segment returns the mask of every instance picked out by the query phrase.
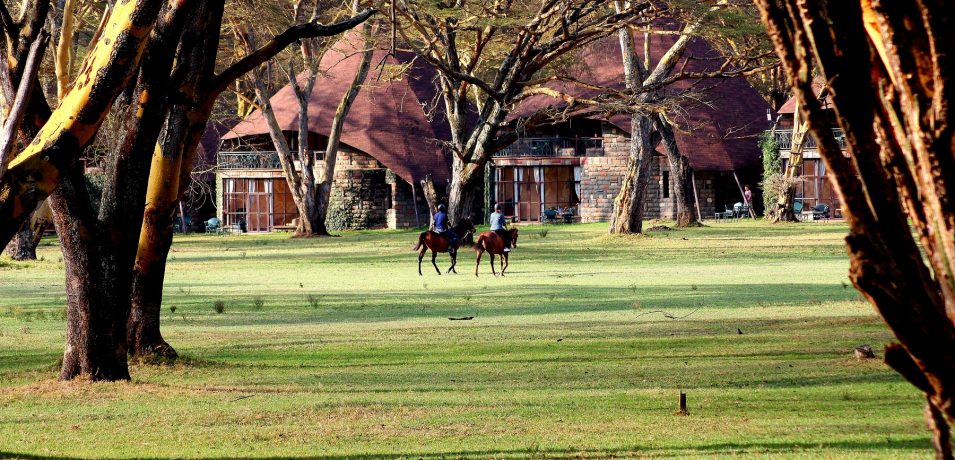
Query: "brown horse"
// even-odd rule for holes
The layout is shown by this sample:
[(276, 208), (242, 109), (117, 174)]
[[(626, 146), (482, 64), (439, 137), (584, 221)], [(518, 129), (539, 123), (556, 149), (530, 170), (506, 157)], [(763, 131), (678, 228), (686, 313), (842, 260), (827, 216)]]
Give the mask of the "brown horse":
[(460, 237), (456, 243), (452, 245), (448, 238), (430, 230), (420, 234), (417, 245), (412, 249), (419, 252), (418, 265), (419, 275), (423, 275), (421, 268), (422, 259), (429, 249), (432, 253), (431, 261), (438, 274), (442, 274), (436, 263), (436, 258), (437, 254), (447, 252), (451, 259), (452, 264), (448, 270), (448, 274), (452, 272), (457, 273), (455, 269), (457, 253), (461, 241), (467, 241), (477, 229), (469, 218), (464, 218), (451, 230)]
[[(486, 252), (490, 255), (490, 261), (492, 272), (496, 277), (494, 262), (494, 256), (499, 254), (501, 261), (501, 276), (503, 276), (509, 264), (508, 253), (504, 251), (504, 241), (497, 233), (490, 231), (481, 233), (474, 246), (477, 253), (475, 275), (478, 276), (479, 268), (483, 253)], [(509, 230), (511, 238), (511, 247), (516, 249), (518, 237), (518, 228)]]

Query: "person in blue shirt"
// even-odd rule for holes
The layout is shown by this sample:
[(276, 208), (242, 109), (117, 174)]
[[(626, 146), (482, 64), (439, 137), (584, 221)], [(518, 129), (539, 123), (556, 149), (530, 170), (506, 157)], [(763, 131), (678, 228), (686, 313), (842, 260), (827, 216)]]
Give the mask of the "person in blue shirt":
[(434, 232), (448, 239), (452, 246), (456, 243), (458, 236), (450, 229), (445, 205), (439, 204), (436, 212), (433, 217), (433, 224)]
[(504, 252), (510, 252), (511, 240), (511, 235), (507, 228), (507, 220), (502, 212), (502, 208), (500, 204), (495, 204), (494, 211), (490, 216), (490, 230), (493, 231), (502, 238), (505, 247)]

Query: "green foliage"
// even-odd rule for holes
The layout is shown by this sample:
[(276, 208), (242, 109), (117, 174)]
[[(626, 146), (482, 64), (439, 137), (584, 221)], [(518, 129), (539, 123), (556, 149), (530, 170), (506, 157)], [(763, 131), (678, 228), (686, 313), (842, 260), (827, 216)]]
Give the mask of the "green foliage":
[(781, 172), (782, 165), (780, 155), (780, 149), (772, 132), (766, 131), (759, 135), (759, 145), (762, 153), (763, 167), (763, 178), (761, 185), (763, 192), (764, 209), (768, 211), (776, 204), (780, 195), (784, 189), (780, 188), (787, 185), (783, 179)]

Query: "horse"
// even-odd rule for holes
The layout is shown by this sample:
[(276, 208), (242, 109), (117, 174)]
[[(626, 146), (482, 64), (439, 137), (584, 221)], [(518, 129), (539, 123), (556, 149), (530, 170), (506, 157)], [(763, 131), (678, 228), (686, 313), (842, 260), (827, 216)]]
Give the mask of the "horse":
[(431, 230), (420, 233), (417, 244), (412, 250), (419, 252), (418, 263), (419, 276), (423, 276), (421, 264), (425, 254), (429, 249), (432, 253), (431, 261), (438, 274), (442, 274), (436, 263), (436, 257), (438, 253), (448, 252), (452, 263), (447, 273), (457, 273), (455, 269), (456, 263), (457, 251), (461, 242), (470, 238), (476, 230), (472, 221), (467, 218), (463, 218), (456, 226), (452, 228), (452, 231), (459, 236), (458, 242), (452, 246), (447, 238)]
[[(499, 255), (501, 259), (501, 276), (503, 276), (509, 264), (509, 252), (504, 252), (504, 241), (495, 231), (490, 231), (481, 233), (474, 246), (477, 253), (475, 272), (475, 277), (480, 276), (478, 275), (482, 254), (486, 251), (490, 256), (490, 261), (492, 272), (497, 277), (494, 265), (494, 256)], [(511, 239), (511, 247), (516, 249), (518, 237), (518, 229), (506, 230), (510, 233)]]

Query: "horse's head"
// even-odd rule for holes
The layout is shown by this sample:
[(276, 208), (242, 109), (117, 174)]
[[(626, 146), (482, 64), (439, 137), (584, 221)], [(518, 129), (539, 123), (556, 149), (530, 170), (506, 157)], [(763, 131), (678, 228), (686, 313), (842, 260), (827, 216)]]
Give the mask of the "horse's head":
[(518, 229), (514, 228), (514, 229), (509, 230), (511, 238), (511, 247), (516, 249), (517, 245), (518, 236), (519, 232)]
[(465, 238), (466, 238), (466, 235), (472, 235), (476, 232), (476, 228), (471, 219), (469, 218), (462, 218), (455, 227), (455, 233)]

